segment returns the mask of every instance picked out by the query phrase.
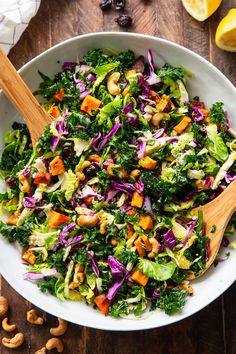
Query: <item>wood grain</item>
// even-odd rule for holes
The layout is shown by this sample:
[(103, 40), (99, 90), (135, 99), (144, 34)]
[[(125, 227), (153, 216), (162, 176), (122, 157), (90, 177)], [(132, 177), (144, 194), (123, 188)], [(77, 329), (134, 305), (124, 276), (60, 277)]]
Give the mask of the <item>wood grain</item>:
[[(235, 324), (236, 312), (235, 300), (236, 294), (236, 285), (234, 285), (221, 297), (201, 311), (187, 319), (170, 326), (146, 331), (126, 332), (106, 332), (69, 324), (68, 332), (63, 336), (66, 354), (190, 354), (236, 354), (236, 328)], [(131, 31), (154, 35), (174, 41), (198, 53), (215, 64), (236, 85), (235, 55), (221, 51), (215, 46), (214, 35), (217, 24), (230, 8), (236, 7), (236, 0), (224, 0), (219, 10), (208, 20), (203, 23), (199, 23), (190, 17), (183, 9), (180, 0), (127, 0), (127, 7), (126, 12), (133, 17), (133, 26), (127, 30)], [(99, 31), (121, 31), (115, 20), (119, 13), (113, 10), (103, 14), (99, 7), (99, 0), (42, 0), (39, 12), (30, 24), (18, 43), (10, 52), (10, 58), (14, 65), (18, 68), (37, 55), (62, 40), (84, 33)], [(1, 285), (1, 292), (9, 298), (11, 307), (10, 317), (26, 335), (26, 344), (14, 352), (21, 354), (33, 354), (35, 350), (41, 348), (49, 337), (49, 328), (56, 323), (56, 318), (45, 313), (46, 323), (44, 327), (29, 326), (26, 321), (26, 310), (32, 307), (11, 288), (3, 279)], [(10, 351), (0, 346), (0, 354), (10, 354)], [(0, 336), (6, 335), (1, 331)]]
[(0, 49), (0, 86), (5, 94), (15, 107), (21, 115), (28, 127), (31, 137), (33, 146), (36, 143), (44, 131), (45, 127), (53, 121), (53, 118), (47, 113), (45, 111), (17, 72), (1, 48)]

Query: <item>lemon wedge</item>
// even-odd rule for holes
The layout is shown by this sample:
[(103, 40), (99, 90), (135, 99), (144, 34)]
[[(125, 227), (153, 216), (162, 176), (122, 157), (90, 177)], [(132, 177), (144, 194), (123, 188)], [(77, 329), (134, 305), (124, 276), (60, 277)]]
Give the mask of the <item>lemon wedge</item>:
[(236, 8), (234, 8), (229, 11), (227, 15), (223, 18), (219, 24), (216, 32), (215, 39), (217, 46), (221, 49), (232, 52), (236, 52)]
[(221, 4), (222, 0), (182, 0), (183, 5), (188, 13), (194, 18), (199, 21), (203, 21), (205, 20), (213, 14)]

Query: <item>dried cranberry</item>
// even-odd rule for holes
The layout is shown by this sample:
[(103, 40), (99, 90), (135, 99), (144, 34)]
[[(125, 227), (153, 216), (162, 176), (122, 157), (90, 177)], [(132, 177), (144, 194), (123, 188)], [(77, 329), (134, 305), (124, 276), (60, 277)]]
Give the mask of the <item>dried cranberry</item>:
[(117, 22), (119, 26), (124, 27), (128, 27), (132, 25), (132, 18), (130, 16), (126, 15), (122, 15), (120, 16), (116, 19), (116, 23)]
[(106, 10), (110, 9), (112, 4), (112, 0), (101, 0), (99, 5), (102, 10)]
[(114, 4), (116, 10), (124, 10), (126, 4), (126, 0), (113, 0), (113, 4)]

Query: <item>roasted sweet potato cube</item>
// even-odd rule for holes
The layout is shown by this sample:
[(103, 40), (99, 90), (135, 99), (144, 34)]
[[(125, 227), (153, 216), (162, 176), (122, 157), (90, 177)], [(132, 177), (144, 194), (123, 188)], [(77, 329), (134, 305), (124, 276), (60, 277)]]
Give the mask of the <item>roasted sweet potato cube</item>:
[(142, 242), (140, 236), (139, 238), (135, 240), (134, 244), (136, 247), (138, 253), (140, 257), (144, 257), (146, 256), (146, 252), (144, 248), (144, 244)]
[(45, 184), (49, 185), (51, 182), (51, 174), (46, 172), (40, 171), (35, 174), (33, 179), (33, 183), (37, 185), (40, 184)]
[(131, 276), (131, 279), (137, 283), (142, 286), (146, 286), (147, 283), (149, 279), (149, 277), (147, 276), (138, 269), (135, 269)]
[(53, 97), (54, 99), (55, 100), (59, 102), (62, 102), (64, 98), (64, 88), (62, 88), (56, 92)]
[(144, 168), (150, 170), (156, 169), (155, 168), (157, 164), (157, 161), (153, 159), (148, 156), (145, 156), (145, 157), (139, 160), (139, 165)]
[(182, 120), (174, 127), (174, 131), (175, 130), (177, 134), (180, 134), (188, 127), (191, 122), (191, 118), (186, 116), (184, 116)]
[(92, 116), (93, 114), (94, 116), (94, 112), (97, 111), (100, 106), (101, 102), (101, 101), (94, 97), (90, 95), (87, 95), (84, 99), (81, 105), (80, 109), (85, 112)]
[(153, 228), (153, 224), (152, 217), (149, 215), (140, 215), (139, 220), (140, 226), (144, 229), (142, 230), (149, 231)]
[(62, 158), (60, 156), (56, 156), (50, 163), (49, 165), (50, 165), (52, 176), (60, 175), (61, 174), (65, 172), (65, 168)]
[(138, 192), (134, 192), (132, 197), (131, 206), (138, 208), (141, 208), (143, 204), (143, 194), (139, 194)]
[(70, 217), (67, 216), (63, 214), (59, 213), (55, 211), (51, 211), (50, 214), (48, 221), (48, 224), (50, 228), (56, 228), (60, 225), (70, 221)]

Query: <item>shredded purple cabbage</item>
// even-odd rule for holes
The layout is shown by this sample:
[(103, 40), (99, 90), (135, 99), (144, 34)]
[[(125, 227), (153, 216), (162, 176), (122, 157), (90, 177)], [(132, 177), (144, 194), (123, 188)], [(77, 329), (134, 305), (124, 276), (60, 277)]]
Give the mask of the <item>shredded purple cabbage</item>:
[(143, 141), (139, 143), (138, 154), (138, 159), (142, 159), (144, 156), (146, 146), (146, 142), (144, 141)]
[(22, 203), (25, 208), (33, 209), (37, 208), (36, 207), (35, 203), (37, 202), (37, 198), (32, 196), (30, 197), (24, 197)]
[(30, 173), (31, 169), (31, 166), (26, 167), (23, 171), (22, 174), (24, 177), (28, 177)]
[(6, 182), (7, 185), (11, 188), (13, 184), (13, 180), (11, 178), (7, 178), (5, 182)]
[(132, 116), (128, 118), (128, 120), (129, 124), (133, 126), (137, 124), (138, 120), (138, 117), (136, 115), (132, 115)]
[(94, 255), (93, 255), (90, 253), (88, 253), (88, 255), (91, 260), (92, 267), (94, 272), (97, 277), (99, 277), (99, 270), (97, 264), (95, 260)]
[(113, 284), (111, 286), (108, 291), (107, 296), (108, 300), (112, 300), (115, 296), (116, 294), (123, 284), (127, 277), (125, 266), (115, 258), (112, 256), (108, 256), (108, 263), (111, 270), (112, 276), (114, 280)]
[(128, 183), (122, 180), (120, 180), (114, 181), (114, 179), (111, 183), (112, 187), (116, 190), (126, 193), (130, 196), (132, 196), (134, 192), (136, 192), (137, 191), (134, 185), (130, 183)]
[(205, 119), (205, 115), (201, 112), (201, 108), (200, 108), (197, 106), (193, 106), (192, 109), (194, 113), (192, 115), (194, 119), (194, 121), (198, 123), (199, 122)]
[(172, 230), (170, 228), (164, 235), (163, 239), (165, 246), (166, 246), (171, 249), (173, 249), (178, 243), (178, 242)]
[(154, 300), (159, 298), (161, 294), (159, 293), (161, 292), (156, 289), (153, 289), (151, 296), (151, 300)]
[(112, 256), (108, 256), (108, 264), (111, 270), (112, 275), (113, 277), (119, 275), (123, 275), (123, 274), (125, 271), (125, 267), (122, 263)]
[(164, 132), (164, 128), (161, 128), (157, 130), (153, 135), (153, 137), (157, 139), (158, 138), (160, 138), (163, 134)]
[(90, 186), (86, 185), (82, 190), (80, 195), (77, 196), (81, 199), (84, 199), (91, 196), (93, 197), (97, 197), (99, 201), (100, 200), (103, 200), (104, 198), (103, 196), (95, 192)]
[(183, 243), (183, 246), (184, 248), (187, 243), (192, 234), (195, 227), (198, 221), (198, 218), (194, 219), (196, 220), (192, 220), (194, 221), (190, 224), (188, 232)]
[(153, 214), (153, 211), (150, 199), (148, 196), (145, 196), (144, 199), (143, 207), (146, 212), (152, 214)]
[(72, 61), (68, 62), (64, 62), (62, 66), (63, 71), (64, 70), (69, 69), (73, 69), (76, 65), (78, 63), (74, 62), (70, 62)]
[(116, 122), (113, 127), (110, 131), (106, 136), (102, 138), (100, 131), (98, 134), (93, 140), (92, 144), (95, 151), (99, 151), (104, 148), (107, 144), (110, 138), (114, 136), (122, 125), (120, 122)]
[(132, 111), (134, 106), (133, 102), (132, 101), (126, 105), (123, 109), (123, 114), (125, 115)]

